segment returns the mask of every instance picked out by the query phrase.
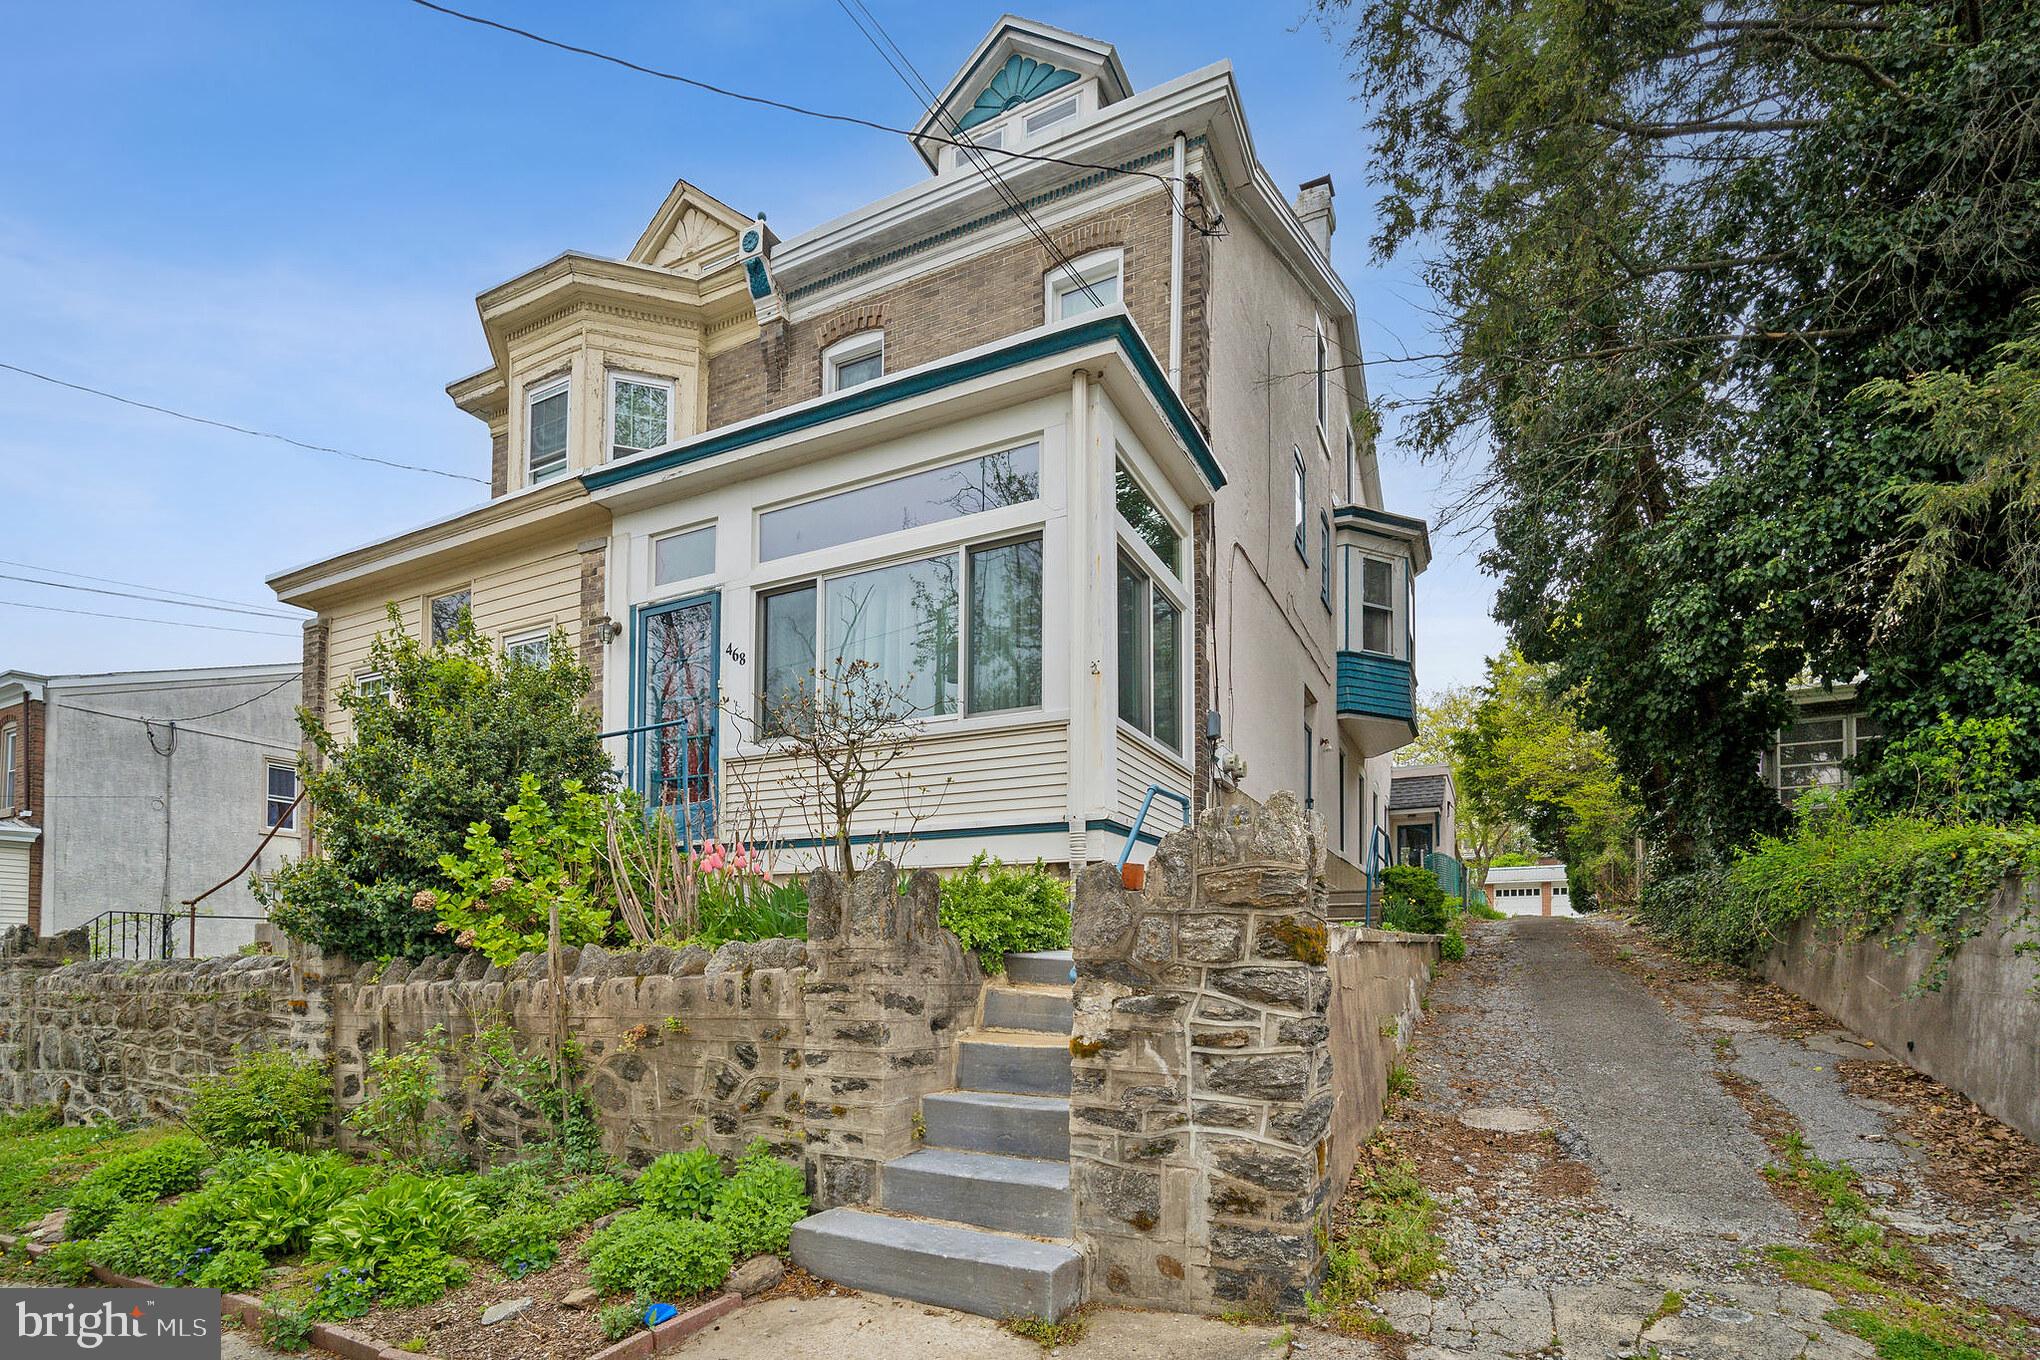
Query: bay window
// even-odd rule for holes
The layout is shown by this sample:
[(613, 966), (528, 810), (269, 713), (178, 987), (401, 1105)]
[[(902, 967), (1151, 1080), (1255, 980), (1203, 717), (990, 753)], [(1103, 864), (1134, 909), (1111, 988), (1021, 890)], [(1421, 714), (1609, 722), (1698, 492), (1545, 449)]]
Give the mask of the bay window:
[(642, 376), (616, 374), (611, 376), (611, 458), (621, 458), (665, 445), (672, 440), (672, 413), (674, 386), (670, 381)]
[(1118, 709), (1120, 720), (1172, 750), (1181, 750), (1181, 680), (1182, 612), (1132, 556), (1123, 552), (1118, 560), (1116, 597), (1117, 671)]
[[(1396, 564), (1388, 559), (1372, 556), (1349, 549), (1347, 648), (1397, 657), (1401, 652), (1396, 641)], [(1351, 564), (1357, 564), (1357, 581), (1354, 577)]]
[(1117, 512), (1130, 530), (1145, 543), (1170, 570), (1180, 572), (1180, 534), (1122, 462), (1115, 466), (1115, 504)]

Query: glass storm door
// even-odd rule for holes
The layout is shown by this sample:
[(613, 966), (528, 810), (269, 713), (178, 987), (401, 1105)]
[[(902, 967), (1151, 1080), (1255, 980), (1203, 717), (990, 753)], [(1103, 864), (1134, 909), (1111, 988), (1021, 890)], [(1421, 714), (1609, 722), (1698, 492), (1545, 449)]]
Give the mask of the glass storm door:
[(708, 594), (640, 611), (636, 653), (635, 724), (639, 729), (633, 745), (634, 785), (644, 797), (648, 811), (666, 812), (687, 841), (697, 842), (713, 834), (715, 822), (719, 596)]
[(1404, 865), (1421, 868), (1425, 866), (1426, 857), (1432, 848), (1432, 828), (1406, 823), (1397, 829), (1398, 849), (1398, 861)]

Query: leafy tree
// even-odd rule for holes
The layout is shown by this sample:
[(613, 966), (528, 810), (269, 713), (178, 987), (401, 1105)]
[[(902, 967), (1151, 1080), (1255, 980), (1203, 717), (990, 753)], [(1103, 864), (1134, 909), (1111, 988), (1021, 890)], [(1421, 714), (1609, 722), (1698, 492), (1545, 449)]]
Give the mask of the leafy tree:
[(1451, 769), (1456, 797), (1456, 822), (1459, 841), (1476, 873), (1493, 863), (1498, 856), (1529, 849), (1529, 833), (1496, 798), (1492, 784), (1470, 780), (1456, 746), (1459, 736), (1473, 727), (1484, 695), (1477, 686), (1453, 686), (1438, 692), (1418, 706), (1419, 740), (1395, 754), (1396, 764), (1445, 764)]
[[(1846, 680), (1866, 671), (1865, 698), (1895, 737), (1952, 718), (2029, 717), (2040, 686), (2040, 642), (2031, 626), (2030, 486), (2011, 474), (2031, 430), (1994, 422), (2000, 467), (1935, 416), (1963, 409), (2002, 345), (2018, 336), (2017, 304), (2040, 283), (2040, 8), (2017, 0), (1747, 0), (1583, 6), (1550, 0), (1317, 0), (1321, 14), (1352, 27), (1351, 54), (1370, 109), (1383, 188), (1377, 251), (1419, 248), (1444, 317), (1434, 396), (1405, 428), (1426, 457), (1478, 459), (1466, 508), (1491, 519), (1498, 614), (1529, 661), (1550, 665), (1645, 801), (1645, 828), (1677, 860), (1703, 859), (1781, 825), (1782, 811), (1756, 778), (1756, 755), (1786, 715), (1783, 688), (1803, 671)], [(2040, 725), (2026, 720), (2014, 763), (2025, 779), (2040, 771)]]
[[(532, 775), (543, 800), (560, 807), (568, 780), (594, 792), (610, 789), (614, 777), (598, 740), (598, 718), (583, 705), (590, 678), (557, 632), (544, 663), (503, 657), (464, 620), (445, 644), (431, 648), (406, 635), (393, 607), (388, 631), (373, 640), (368, 664), (387, 684), (386, 693), (340, 692), (336, 701), (352, 720), (353, 738), (343, 744), (317, 716), (300, 709), (299, 723), (321, 763), (302, 772), (313, 813), (316, 853), (256, 882), (258, 894), (283, 929), (326, 950), (361, 958), (420, 955), (451, 949), (451, 936), (436, 933), (431, 901), (461, 895), (440, 859), (463, 854), (472, 825), (485, 823), (500, 843), (511, 839), (505, 812), (520, 800), (520, 776)], [(420, 892), (432, 892), (424, 911), (415, 906)]]
[(1559, 684), (1552, 669), (1531, 664), (1511, 649), (1490, 660), (1474, 721), (1455, 737), (1454, 749), (1465, 775), (1460, 799), (1484, 800), (1527, 828), (1536, 843), (1564, 857), (1574, 885), (1574, 906), (1585, 908), (1597, 898), (1629, 901), (1636, 891), (1632, 841), (1637, 810), (1603, 734), (1582, 726), (1578, 695)]

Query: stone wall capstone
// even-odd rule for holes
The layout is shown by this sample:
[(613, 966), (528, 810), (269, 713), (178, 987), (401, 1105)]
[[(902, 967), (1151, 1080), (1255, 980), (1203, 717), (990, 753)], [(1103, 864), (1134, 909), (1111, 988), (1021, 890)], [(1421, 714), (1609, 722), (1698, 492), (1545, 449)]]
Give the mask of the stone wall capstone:
[(956, 1038), (974, 1015), (984, 978), (952, 933), (939, 925), (939, 879), (926, 869), (913, 872), (901, 892), (895, 866), (878, 860), (847, 881), (827, 869), (809, 874), (809, 969), (805, 992), (804, 1068), (807, 1175), (816, 1209), (872, 1202), (877, 1195), (879, 1165), (913, 1150), (920, 1098), (954, 1084)]
[(1090, 1259), (1092, 1294), (1108, 1302), (1195, 1312), (1300, 1313), (1324, 1274), (1318, 1231), (1328, 1200), (1333, 1071), (1329, 1039), (1322, 823), (1285, 792), (1260, 806), (1247, 801), (1206, 811), (1193, 828), (1166, 837), (1149, 863), (1143, 891), (1124, 891), (1112, 866), (1094, 865), (1079, 875), (1074, 912), (1075, 998), (1071, 1116), (1071, 1175), (1078, 1240)]

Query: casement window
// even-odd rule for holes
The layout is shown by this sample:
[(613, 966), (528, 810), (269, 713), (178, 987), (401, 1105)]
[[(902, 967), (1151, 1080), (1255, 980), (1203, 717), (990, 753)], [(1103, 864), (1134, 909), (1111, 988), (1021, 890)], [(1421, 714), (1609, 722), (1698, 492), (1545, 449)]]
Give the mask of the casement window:
[(1130, 553), (1122, 552), (1118, 559), (1116, 601), (1118, 714), (1122, 722), (1178, 753), (1182, 747), (1181, 670), (1183, 624), (1182, 610)]
[(1115, 248), (1080, 256), (1066, 265), (1058, 264), (1044, 275), (1046, 294), (1046, 319), (1050, 322), (1072, 318), (1091, 311), (1118, 305), (1122, 295), (1123, 252)]
[(0, 729), (0, 811), (12, 812), (19, 806), (18, 791), (19, 728), (12, 723)]
[(1181, 536), (1173, 524), (1121, 461), (1115, 465), (1115, 500), (1117, 512), (1130, 531), (1150, 548), (1165, 566), (1180, 576), (1182, 569), (1180, 558)]
[(1359, 567), (1358, 591), (1349, 603), (1348, 646), (1361, 651), (1390, 656), (1399, 655), (1396, 643), (1396, 566), (1388, 559), (1355, 553)]
[(1328, 612), (1332, 609), (1331, 532), (1331, 519), (1328, 512), (1320, 511), (1320, 552), (1319, 556), (1321, 600)]
[(715, 569), (716, 531), (714, 524), (662, 536), (653, 541), (653, 577), (655, 585), (666, 585), (712, 575)]
[[(1318, 318), (1315, 334), (1315, 411), (1317, 425), (1321, 434), (1329, 434), (1329, 351), (1322, 318)], [(1330, 444), (1327, 436), (1326, 447), (1329, 453)]]
[(1864, 714), (1844, 713), (1839, 715), (1802, 718), (1783, 730), (1764, 760), (1766, 780), (1789, 805), (1812, 788), (1838, 789), (1853, 782), (1848, 763), (1884, 736), (1882, 724)]
[(1308, 564), (1306, 529), (1307, 519), (1306, 496), (1306, 474), (1304, 460), (1300, 447), (1293, 447), (1293, 542), (1299, 556)]
[(1034, 442), (1010, 449), (923, 471), (763, 513), (759, 518), (759, 560), (770, 561), (1037, 500), (1040, 489), (1040, 446)]
[(435, 647), (450, 640), (465, 618), (471, 624), (472, 591), (468, 587), (430, 598), (427, 607), (430, 643)]
[(506, 658), (533, 666), (545, 666), (550, 660), (550, 629), (530, 631), (506, 638), (503, 647)]
[(1076, 118), (1080, 109), (1077, 95), (1073, 94), (1051, 104), (1039, 111), (1026, 116), (1024, 120), (1025, 134), (1030, 142), (1038, 138), (1043, 134)]
[(828, 347), (822, 355), (824, 393), (846, 390), (877, 379), (884, 374), (884, 334), (882, 330), (873, 330), (850, 336)]
[(622, 458), (667, 444), (672, 441), (672, 415), (674, 400), (674, 384), (668, 380), (639, 375), (618, 373), (610, 375), (610, 400), (611, 458)]
[(760, 684), (758, 704), (767, 736), (785, 731), (787, 703), (829, 676), (816, 677), (818, 654), (833, 667), (863, 664), (879, 683), (901, 692), (917, 717), (936, 718), (1041, 707), (1042, 699), (1042, 538), (1038, 535), (962, 546), (929, 556), (821, 577), (762, 596), (759, 616)]
[(293, 763), (269, 759), (265, 764), (265, 827), (295, 830), (296, 812), (295, 805), (298, 795), (298, 771)]
[(535, 484), (566, 472), (569, 414), (569, 383), (563, 379), (531, 390), (527, 398), (527, 482)]

